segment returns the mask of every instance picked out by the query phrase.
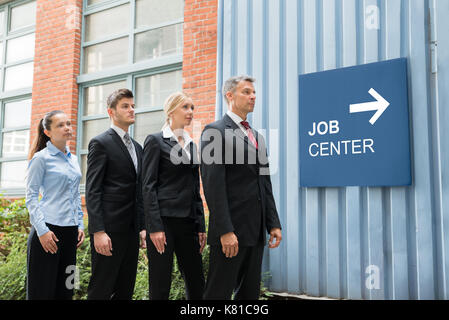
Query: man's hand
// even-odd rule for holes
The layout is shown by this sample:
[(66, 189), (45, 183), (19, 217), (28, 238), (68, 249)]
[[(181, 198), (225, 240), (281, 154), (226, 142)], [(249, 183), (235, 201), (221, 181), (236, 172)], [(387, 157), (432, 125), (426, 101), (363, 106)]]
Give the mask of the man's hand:
[(146, 249), (147, 248), (146, 237), (146, 230), (142, 230), (140, 233), (140, 246), (142, 249)]
[(220, 239), (222, 246), (222, 250), (226, 257), (229, 258), (235, 257), (238, 253), (238, 241), (237, 236), (233, 233), (235, 232), (230, 232), (221, 236)]
[(98, 232), (94, 233), (94, 245), (96, 252), (105, 256), (112, 256), (112, 242), (108, 235), (103, 231)]
[(163, 254), (165, 250), (166, 241), (165, 232), (161, 231), (163, 232), (158, 232), (150, 233), (150, 239), (151, 239), (159, 254)]
[[(276, 248), (279, 246), (282, 239), (282, 235), (281, 230), (280, 228), (274, 228), (270, 230), (269, 248), (272, 248), (270, 249)], [(275, 238), (277, 242), (273, 243), (273, 242)]]
[(56, 244), (56, 242), (58, 242), (59, 241), (56, 236), (52, 231), (49, 231), (43, 235), (39, 237), (40, 242), (43, 248), (46, 253), (50, 252), (50, 253), (54, 254), (57, 252), (58, 248)]
[(78, 239), (77, 248), (79, 248), (82, 244), (84, 242), (85, 236), (84, 231), (80, 229), (78, 231)]
[(200, 249), (200, 253), (201, 255), (206, 244), (206, 241), (207, 237), (206, 233), (199, 232), (198, 234), (199, 238)]

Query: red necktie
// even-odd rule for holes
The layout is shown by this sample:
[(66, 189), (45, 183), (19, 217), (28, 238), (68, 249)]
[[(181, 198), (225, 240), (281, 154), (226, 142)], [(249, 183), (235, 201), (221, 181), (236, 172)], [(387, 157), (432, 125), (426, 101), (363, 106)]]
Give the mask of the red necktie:
[(241, 123), (245, 128), (249, 139), (255, 147), (256, 149), (258, 148), (258, 144), (256, 139), (255, 138), (253, 134), (250, 126), (248, 122), (246, 121), (241, 121)]

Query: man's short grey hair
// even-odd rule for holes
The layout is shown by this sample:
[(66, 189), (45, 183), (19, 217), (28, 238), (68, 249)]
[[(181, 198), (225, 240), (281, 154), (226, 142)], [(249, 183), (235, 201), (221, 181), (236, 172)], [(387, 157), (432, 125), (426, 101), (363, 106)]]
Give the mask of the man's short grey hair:
[(227, 103), (229, 103), (226, 94), (228, 91), (235, 92), (235, 90), (238, 85), (241, 81), (247, 81), (253, 83), (257, 80), (256, 79), (250, 76), (246, 75), (241, 75), (239, 76), (235, 76), (230, 78), (226, 80), (223, 86), (223, 96), (224, 96)]

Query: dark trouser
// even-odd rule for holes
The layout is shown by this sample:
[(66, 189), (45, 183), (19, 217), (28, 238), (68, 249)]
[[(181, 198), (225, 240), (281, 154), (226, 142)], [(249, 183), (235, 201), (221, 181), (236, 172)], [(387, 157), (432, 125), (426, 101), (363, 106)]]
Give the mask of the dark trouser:
[(56, 244), (58, 248), (56, 254), (46, 253), (41, 244), (38, 236), (34, 227), (32, 227), (28, 238), (27, 259), (27, 285), (26, 290), (27, 300), (48, 300), (52, 299), (71, 300), (73, 296), (74, 281), (76, 261), (76, 249), (78, 234), (78, 226), (72, 226), (64, 227), (47, 224), (48, 228), (54, 233), (59, 241)]
[(203, 272), (202, 257), (199, 251), (200, 248), (198, 234), (194, 221), (189, 218), (170, 218), (162, 217), (167, 244), (163, 254), (159, 254), (148, 235), (147, 239), (147, 243), (149, 262), (149, 296), (151, 300), (167, 300), (169, 297), (171, 282), (173, 263), (173, 253), (175, 253), (177, 258), (179, 269), (186, 285), (186, 298), (189, 300), (201, 300), (203, 294), (205, 278)]
[(94, 235), (90, 234), (91, 248), (91, 268), (92, 268), (90, 281), (88, 287), (88, 300), (131, 300), (133, 295), (137, 270), (139, 247), (139, 233), (131, 229), (129, 232), (117, 233), (107, 233), (111, 240), (112, 244), (112, 256), (105, 256), (96, 252), (94, 245)]
[(235, 290), (234, 300), (258, 300), (260, 293), (261, 269), (264, 246), (261, 242), (260, 244), (250, 247), (239, 247), (238, 255), (232, 258), (228, 258), (223, 254), (221, 245), (210, 245), (209, 272), (204, 295), (204, 299), (223, 300), (230, 300)]

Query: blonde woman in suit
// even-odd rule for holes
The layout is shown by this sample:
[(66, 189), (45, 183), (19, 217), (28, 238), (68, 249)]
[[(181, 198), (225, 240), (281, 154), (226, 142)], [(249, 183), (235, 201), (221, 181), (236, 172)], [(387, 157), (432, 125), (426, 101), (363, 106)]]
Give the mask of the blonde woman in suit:
[(192, 100), (183, 93), (178, 92), (169, 96), (165, 103), (164, 108), (167, 118), (166, 122), (161, 132), (149, 135), (145, 140), (143, 153), (142, 190), (144, 201), (144, 209), (147, 234), (147, 249), (149, 260), (149, 297), (153, 300), (167, 300), (169, 296), (173, 263), (173, 254), (176, 254), (180, 271), (185, 281), (187, 300), (201, 300), (205, 284), (201, 255), (206, 242), (204, 214), (200, 192), (199, 169), (197, 147), (185, 129), (193, 120), (194, 106)]

